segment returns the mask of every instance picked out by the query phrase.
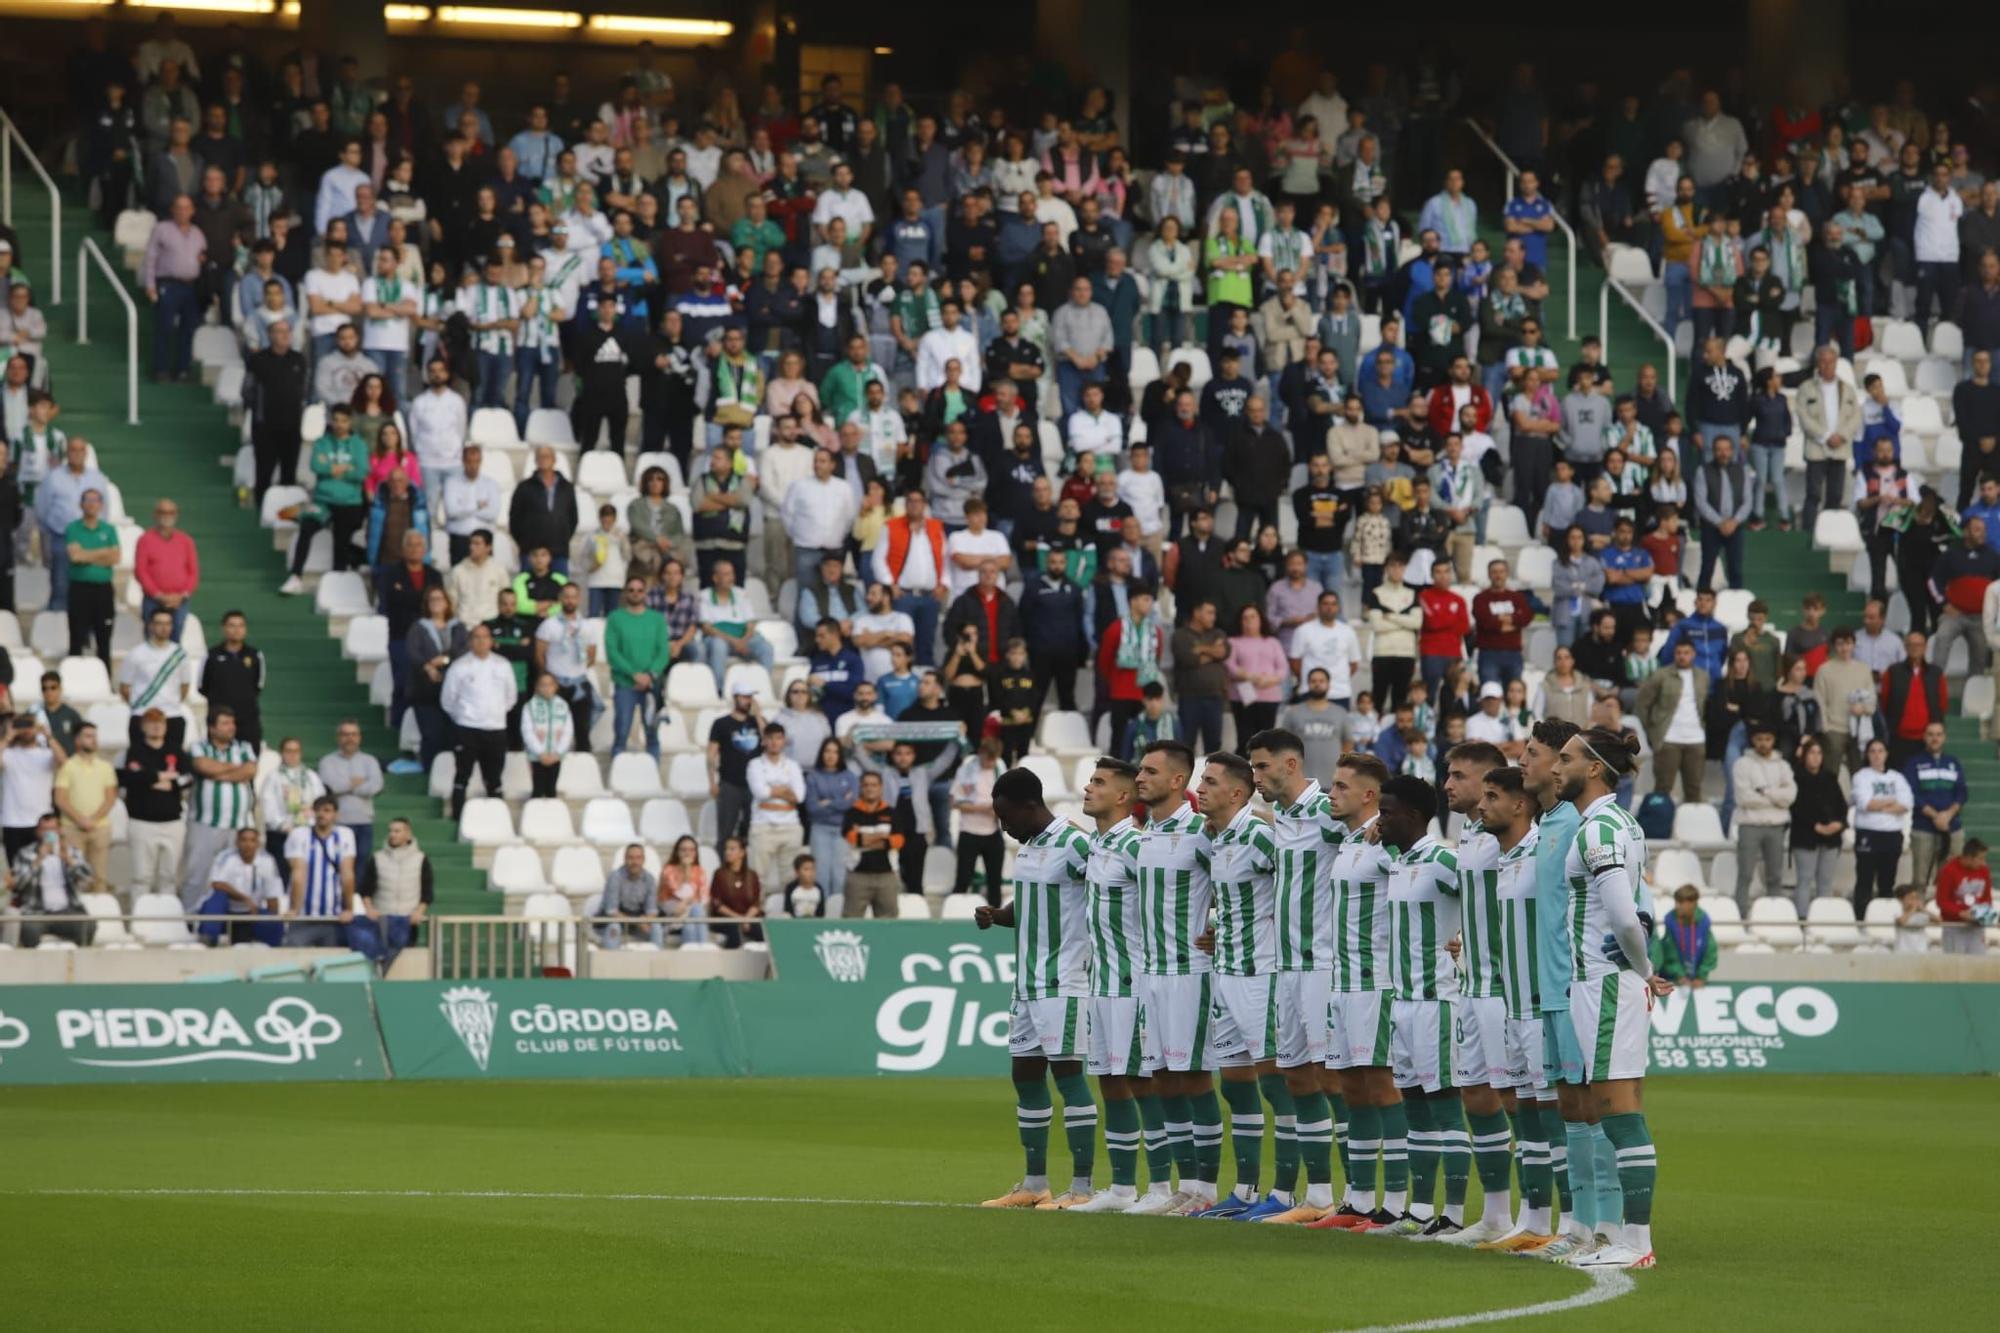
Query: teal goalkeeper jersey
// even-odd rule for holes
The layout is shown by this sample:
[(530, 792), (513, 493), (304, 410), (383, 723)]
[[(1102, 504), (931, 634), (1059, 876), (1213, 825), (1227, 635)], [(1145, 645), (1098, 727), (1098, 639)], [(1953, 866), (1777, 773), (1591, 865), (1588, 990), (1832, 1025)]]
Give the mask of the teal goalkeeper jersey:
[(1334, 857), (1346, 835), (1343, 825), (1332, 814), (1327, 798), (1316, 781), (1311, 781), (1291, 805), (1274, 807), (1271, 835), (1275, 854), (1276, 971), (1328, 970), (1332, 967), (1335, 948), (1331, 874)]
[(1540, 953), (1537, 932), (1537, 887), (1535, 851), (1540, 830), (1532, 824), (1516, 846), (1500, 854), (1497, 870), (1498, 891), (1503, 917), (1502, 944), (1502, 991), (1509, 1018), (1520, 1020), (1539, 1018)]
[(1427, 835), (1406, 853), (1391, 859), (1387, 880), (1387, 896), (1390, 919), (1390, 987), (1395, 998), (1406, 1000), (1454, 999), (1458, 994), (1458, 978), (1448, 951), (1448, 942), (1459, 930), (1459, 872), (1455, 853)]
[(1141, 946), (1141, 914), (1137, 877), (1138, 824), (1130, 815), (1092, 838), (1088, 869), (1087, 928), (1090, 945), (1090, 995), (1114, 998), (1131, 997)]
[(1573, 952), (1569, 928), (1570, 894), (1566, 861), (1582, 819), (1573, 805), (1564, 800), (1541, 816), (1535, 850), (1535, 937), (1539, 976), (1539, 1009), (1543, 1012), (1567, 1012)]
[(1459, 962), (1462, 973), (1460, 995), (1470, 998), (1492, 998), (1502, 995), (1503, 926), (1498, 886), (1499, 850), (1497, 840), (1474, 821), (1468, 823), (1459, 838), (1456, 853), (1460, 883), (1462, 945)]
[(1214, 910), (1213, 931), (1214, 939), (1213, 968), (1217, 973), (1240, 976), (1269, 975), (1275, 968), (1277, 952), (1274, 912), (1274, 877), (1276, 854), (1271, 824), (1256, 816), (1247, 804), (1213, 840), (1211, 870)]
[(1194, 941), (1207, 927), (1211, 903), (1211, 834), (1205, 818), (1184, 802), (1168, 818), (1147, 824), (1139, 831), (1137, 855), (1142, 923), (1140, 971), (1149, 975), (1192, 975), (1210, 972), (1210, 956), (1196, 948)]
[(1089, 946), (1084, 921), (1090, 841), (1082, 830), (1060, 817), (1018, 849), (1011, 884), (1015, 915), (1017, 959), (1014, 993), (1018, 999), (1029, 1000), (1085, 996), (1088, 988)]

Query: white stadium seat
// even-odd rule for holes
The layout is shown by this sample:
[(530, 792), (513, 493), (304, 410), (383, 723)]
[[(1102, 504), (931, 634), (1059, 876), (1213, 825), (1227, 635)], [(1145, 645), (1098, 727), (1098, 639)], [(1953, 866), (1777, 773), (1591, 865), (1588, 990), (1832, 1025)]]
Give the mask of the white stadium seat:
[(468, 442), (480, 444), (483, 448), (518, 449), (522, 447), (513, 413), (505, 408), (482, 408), (473, 411), (468, 428)]
[(596, 755), (586, 752), (573, 752), (563, 756), (559, 767), (557, 791), (562, 798), (569, 801), (588, 801), (603, 796), (605, 791)]
[(531, 799), (522, 806), (520, 824), (520, 835), (522, 840), (539, 847), (555, 847), (576, 841), (576, 835), (568, 804), (558, 799)]
[(189, 942), (193, 939), (180, 899), (173, 894), (140, 894), (133, 904), (133, 937), (146, 944), (169, 945)]
[(1683, 804), (1675, 809), (1672, 842), (1697, 850), (1716, 850), (1732, 846), (1725, 835), (1717, 812), (1713, 806), (1706, 804)]
[(530, 412), (526, 428), (526, 443), (531, 446), (541, 445), (574, 448), (577, 444), (572, 423), (568, 413), (552, 408), (539, 408)]
[(662, 796), (666, 791), (661, 781), (659, 763), (651, 755), (642, 751), (615, 755), (612, 760), (607, 786), (611, 793), (625, 801), (640, 801)]
[(1834, 896), (1819, 896), (1810, 901), (1805, 919), (1805, 930), (1808, 944), (1823, 948), (1852, 948), (1862, 943), (1862, 936), (1856, 922), (1852, 904), (1848, 899)]
[(506, 802), (496, 797), (467, 799), (460, 816), (458, 831), (459, 840), (477, 846), (499, 846), (517, 842), (511, 810)]
[(113, 690), (109, 675), (102, 661), (95, 657), (72, 656), (62, 658), (59, 669), (64, 693), (68, 702), (74, 705), (85, 705), (111, 701), (118, 697)]
[(680, 837), (690, 835), (692, 831), (685, 804), (677, 798), (663, 797), (647, 800), (641, 810), (638, 829), (640, 839), (661, 849), (664, 855)]
[(489, 889), (511, 896), (518, 896), (547, 891), (548, 887), (541, 856), (535, 849), (524, 846), (502, 846), (497, 851), (487, 872)]
[(676, 708), (692, 710), (715, 706), (723, 702), (715, 684), (714, 675), (706, 666), (692, 663), (679, 663), (669, 669), (666, 690), (667, 701)]
[(1095, 747), (1085, 713), (1054, 710), (1043, 714), (1039, 728), (1039, 741), (1043, 747), (1059, 755), (1071, 755), (1094, 751)]
[(1778, 949), (1797, 949), (1801, 942), (1801, 930), (1797, 910), (1791, 898), (1773, 893), (1752, 901), (1748, 924), (1752, 938)]
[(623, 800), (612, 797), (600, 797), (589, 802), (584, 809), (581, 831), (583, 837), (594, 846), (601, 848), (620, 848), (637, 840), (638, 836), (632, 819), (630, 806)]
[(710, 784), (706, 754), (698, 752), (675, 755), (670, 763), (667, 782), (668, 791), (683, 801), (707, 802), (710, 798)]

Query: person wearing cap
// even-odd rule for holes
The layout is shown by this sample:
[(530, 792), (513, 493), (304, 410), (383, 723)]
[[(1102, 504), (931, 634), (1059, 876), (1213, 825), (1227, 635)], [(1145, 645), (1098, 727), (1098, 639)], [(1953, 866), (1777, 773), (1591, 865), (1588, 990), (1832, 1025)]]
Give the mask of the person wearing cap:
[(1513, 741), (1513, 733), (1504, 714), (1505, 689), (1498, 681), (1486, 681), (1478, 691), (1478, 709), (1466, 718), (1465, 737), (1466, 742), (1482, 742), (1505, 748)]
[(128, 817), (127, 841), (133, 858), (129, 892), (176, 894), (187, 827), (183, 809), (183, 794), (192, 778), (187, 755), (167, 740), (167, 719), (162, 709), (148, 708), (138, 719), (138, 735), (122, 756), (118, 778)]
[(1736, 759), (1732, 772), (1736, 801), (1738, 870), (1735, 894), (1739, 910), (1746, 918), (1750, 910), (1751, 885), (1761, 865), (1764, 895), (1779, 895), (1790, 832), (1791, 809), (1799, 791), (1792, 764), (1775, 750), (1775, 727), (1764, 717), (1753, 717), (1748, 723), (1751, 749)]
[(713, 722), (706, 743), (711, 796), (716, 802), (716, 845), (718, 852), (729, 839), (740, 835), (752, 805), (747, 766), (763, 747), (763, 728), (758, 712), (754, 688), (741, 672), (728, 683), (731, 711)]

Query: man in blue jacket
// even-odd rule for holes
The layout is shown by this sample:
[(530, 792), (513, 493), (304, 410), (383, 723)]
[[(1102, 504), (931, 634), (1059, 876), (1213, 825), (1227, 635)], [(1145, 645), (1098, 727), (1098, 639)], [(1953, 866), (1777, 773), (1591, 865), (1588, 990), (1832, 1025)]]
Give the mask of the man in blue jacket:
[(1066, 712), (1076, 710), (1076, 676), (1089, 647), (1084, 628), (1083, 592), (1068, 575), (1068, 551), (1057, 548), (1048, 550), (1043, 570), (1027, 578), (1020, 601), (1021, 617), (1038, 686), (1036, 713), (1040, 714), (1051, 681), (1056, 687), (1059, 707)]
[(1662, 664), (1671, 663), (1676, 645), (1685, 640), (1695, 648), (1695, 665), (1708, 672), (1711, 680), (1721, 679), (1730, 633), (1715, 617), (1716, 595), (1712, 589), (1704, 588), (1697, 591), (1694, 612), (1676, 623), (1666, 636), (1657, 657)]
[(1166, 490), (1170, 513), (1168, 542), (1179, 541), (1185, 516), (1197, 509), (1215, 505), (1221, 485), (1221, 447), (1198, 415), (1195, 393), (1184, 389), (1175, 401), (1173, 417), (1161, 425), (1152, 439), (1154, 465)]
[(1964, 769), (1958, 759), (1944, 752), (1946, 729), (1941, 722), (1931, 722), (1924, 732), (1924, 749), (1906, 763), (1903, 772), (1915, 799), (1911, 834), (1912, 880), (1928, 894), (1939, 867), (1953, 855), (1953, 843), (1961, 827), (1961, 815), (1969, 795)]
[(815, 629), (814, 651), (809, 660), (808, 684), (818, 693), (821, 708), (830, 724), (853, 708), (856, 688), (867, 678), (861, 657), (844, 636), (839, 621), (828, 618), (819, 621)]

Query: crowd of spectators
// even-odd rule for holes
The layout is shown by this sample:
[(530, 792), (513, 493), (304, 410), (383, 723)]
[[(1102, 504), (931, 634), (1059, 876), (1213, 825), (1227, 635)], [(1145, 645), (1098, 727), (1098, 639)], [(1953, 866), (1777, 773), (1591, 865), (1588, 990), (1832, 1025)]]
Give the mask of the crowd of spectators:
[[(1172, 735), (1209, 750), (1273, 722), (1305, 736), (1316, 772), (1349, 747), (1426, 777), (1467, 737), (1516, 752), (1539, 717), (1624, 726), (1647, 744), (1655, 794), (1700, 804), (1720, 763), (1722, 826), (1737, 829), (1741, 899), (1795, 862), (1801, 904), (1827, 889), (1842, 833), (1855, 831), (1858, 905), (1897, 886), (1905, 815), (1918, 880), (1952, 863), (1963, 797), (1941, 748), (1950, 642), (1988, 670), (2000, 552), (2000, 400), (1989, 357), (2000, 338), (2000, 188), (1914, 99), (1755, 110), (1676, 75), (1654, 97), (1555, 124), (1526, 66), (1498, 106), (1497, 139), (1524, 170), (1505, 208), (1482, 211), (1435, 126), (1456, 76), (1348, 99), (1330, 72), (1251, 102), (1217, 85), (1175, 106), (1163, 153), (1135, 163), (1126, 115), (1100, 87), (1033, 105), (909, 104), (893, 82), (861, 95), (830, 76), (805, 100), (765, 85), (746, 115), (728, 84), (676, 89), (643, 45), (622, 78), (489, 103), (473, 81), (434, 106), (408, 72), (382, 78), (347, 59), (202, 60), (166, 28), (128, 65), (97, 25), (82, 56), (83, 164), (109, 220), (130, 205), (156, 213), (140, 276), (157, 311), (153, 374), (185, 377), (195, 327), (210, 318), (240, 333), (257, 500), (282, 487), (296, 539), (284, 592), (303, 593), (321, 532), (333, 571), (364, 570), (389, 631), (393, 726), (414, 712), (422, 772), (450, 752), (456, 815), (476, 774), (494, 792), (508, 751), (525, 751), (541, 796), (572, 749), (659, 752), (669, 676), (703, 669), (722, 707), (706, 736), (719, 868), (694, 875), (677, 845), (648, 896), (622, 861), (599, 906), (605, 916), (755, 917), (765, 899), (891, 914), (935, 846), (956, 848), (955, 888), (1000, 892), (991, 775), (1028, 752), (1051, 696), (1114, 755)], [(1595, 247), (1648, 252), (1699, 350), (1680, 404), (1653, 365), (1614, 369), (1588, 336), (1567, 365), (1552, 343), (1549, 252), (1561, 199)], [(1836, 374), (1866, 318), (1896, 311), (1963, 329), (1967, 375), (1955, 399), (1967, 454), (1955, 505), (1910, 479), (1885, 395)], [(1823, 624), (1823, 601), (1780, 635), (1760, 601), (1733, 633), (1717, 617), (1717, 576), (1744, 590), (1746, 533), (1851, 507), (1867, 530), (1875, 595), (1859, 628)], [(1810, 316), (1816, 357), (1788, 376), (1770, 364)], [(1795, 509), (1783, 462), (1793, 431), (1804, 434), (1805, 498)], [(1893, 561), (1910, 633), (1887, 630)]]

